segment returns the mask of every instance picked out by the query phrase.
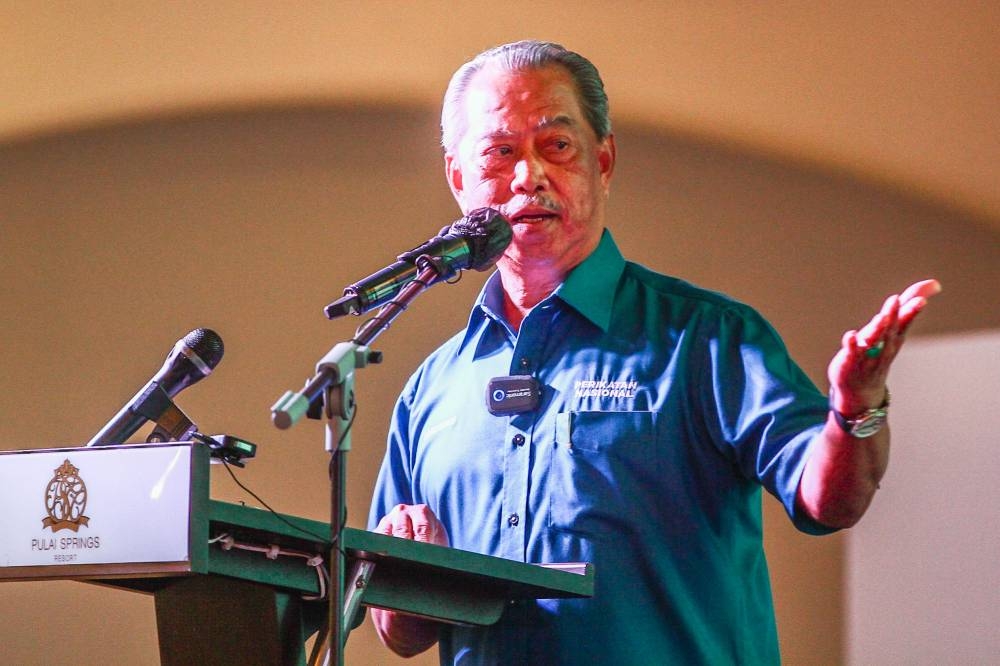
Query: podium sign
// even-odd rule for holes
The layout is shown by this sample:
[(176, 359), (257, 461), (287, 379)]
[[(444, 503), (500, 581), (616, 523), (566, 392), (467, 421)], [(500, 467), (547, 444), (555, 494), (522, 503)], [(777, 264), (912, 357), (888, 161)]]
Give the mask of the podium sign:
[(201, 514), (191, 503), (207, 493), (196, 492), (196, 486), (206, 483), (207, 451), (187, 443), (55, 449), (0, 452), (0, 576), (10, 578), (113, 577), (160, 573), (164, 575), (193, 571), (190, 550), (192, 524), (190, 517)]

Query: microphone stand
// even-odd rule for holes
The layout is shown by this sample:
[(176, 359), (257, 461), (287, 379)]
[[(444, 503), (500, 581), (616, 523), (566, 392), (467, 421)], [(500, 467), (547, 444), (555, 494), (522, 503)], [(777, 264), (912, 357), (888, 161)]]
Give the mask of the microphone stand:
[(354, 389), (354, 371), (373, 363), (381, 363), (381, 353), (370, 350), (369, 346), (408, 306), (415, 298), (440, 278), (449, 279), (455, 272), (443, 259), (424, 255), (415, 260), (419, 271), (416, 277), (404, 286), (396, 296), (382, 307), (376, 315), (358, 328), (352, 340), (338, 343), (317, 363), (315, 375), (299, 393), (286, 392), (272, 408), (272, 420), (279, 429), (287, 429), (311, 411), (317, 400), (322, 400), (322, 417), (325, 421), (325, 448), (330, 453), (331, 511), (330, 589), (326, 628), (316, 640), (325, 644), (323, 665), (328, 666), (343, 666), (343, 651), (347, 632), (344, 611), (346, 557), (341, 545), (341, 538), (346, 519), (346, 455), (351, 446), (350, 430), (357, 406)]

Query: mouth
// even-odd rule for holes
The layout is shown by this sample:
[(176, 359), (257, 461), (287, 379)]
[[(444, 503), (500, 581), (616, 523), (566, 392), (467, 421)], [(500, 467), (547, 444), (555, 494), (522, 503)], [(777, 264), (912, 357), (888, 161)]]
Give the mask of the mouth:
[(534, 210), (525, 210), (509, 217), (511, 224), (516, 224), (520, 223), (529, 224), (536, 224), (542, 222), (558, 219), (558, 214), (547, 210), (536, 209)]

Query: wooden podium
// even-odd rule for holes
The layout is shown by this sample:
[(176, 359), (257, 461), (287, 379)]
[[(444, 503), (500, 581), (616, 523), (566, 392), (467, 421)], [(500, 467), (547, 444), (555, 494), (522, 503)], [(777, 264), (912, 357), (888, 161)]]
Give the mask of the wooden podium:
[[(330, 585), (325, 581), (330, 529), (326, 523), (209, 499), (210, 450), (201, 443), (180, 443), (0, 452), (0, 506), (8, 507), (0, 521), (0, 580), (74, 579), (154, 594), (161, 662), (165, 666), (197, 664), (305, 664), (305, 640), (319, 629), (328, 611), (320, 596)], [(529, 564), (346, 528), (341, 545), (348, 557), (344, 616), (346, 627), (358, 626), (365, 606), (377, 606), (455, 623), (486, 625), (496, 622), (509, 602), (517, 599), (583, 597), (593, 594), (593, 570), (590, 564)]]

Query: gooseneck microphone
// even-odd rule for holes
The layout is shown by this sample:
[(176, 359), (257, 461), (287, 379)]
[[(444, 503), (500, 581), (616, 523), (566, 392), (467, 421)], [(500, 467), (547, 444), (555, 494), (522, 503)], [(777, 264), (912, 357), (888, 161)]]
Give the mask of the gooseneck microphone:
[(510, 243), (513, 234), (510, 225), (504, 216), (494, 209), (480, 208), (441, 230), (439, 234), (421, 245), (398, 256), (396, 262), (344, 289), (344, 296), (325, 307), (324, 312), (329, 319), (349, 314), (360, 315), (389, 301), (419, 273), (418, 258), (425, 256), (437, 262), (444, 270), (435, 282), (449, 279), (458, 271), (468, 269), (483, 271), (493, 266)]
[(184, 389), (210, 374), (224, 356), (224, 346), (221, 337), (210, 329), (200, 328), (192, 331), (174, 345), (160, 369), (144, 387), (87, 443), (87, 447), (122, 444), (147, 421), (158, 419), (171, 404), (170, 399)]

